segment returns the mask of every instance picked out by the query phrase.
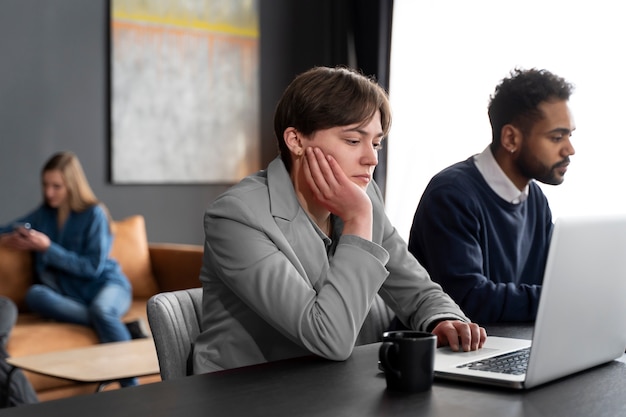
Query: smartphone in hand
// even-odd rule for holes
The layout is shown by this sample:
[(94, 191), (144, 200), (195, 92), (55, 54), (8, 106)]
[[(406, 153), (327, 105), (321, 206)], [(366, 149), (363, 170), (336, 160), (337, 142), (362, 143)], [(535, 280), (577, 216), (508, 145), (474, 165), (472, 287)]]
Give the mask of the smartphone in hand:
[(21, 229), (29, 230), (32, 228), (30, 223), (26, 222), (17, 222), (13, 224), (13, 230), (16, 231), (20, 230)]

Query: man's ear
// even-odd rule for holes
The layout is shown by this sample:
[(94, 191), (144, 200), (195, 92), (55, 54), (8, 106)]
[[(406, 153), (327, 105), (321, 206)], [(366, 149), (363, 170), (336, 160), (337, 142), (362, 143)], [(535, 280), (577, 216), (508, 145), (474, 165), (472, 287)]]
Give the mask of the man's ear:
[(292, 154), (299, 156), (303, 154), (304, 149), (302, 145), (302, 140), (301, 135), (294, 127), (289, 127), (284, 131), (283, 136), (285, 143), (290, 150)]
[(521, 130), (511, 124), (507, 124), (502, 127), (500, 140), (502, 148), (508, 153), (513, 154), (518, 151), (521, 146), (522, 138), (522, 134)]

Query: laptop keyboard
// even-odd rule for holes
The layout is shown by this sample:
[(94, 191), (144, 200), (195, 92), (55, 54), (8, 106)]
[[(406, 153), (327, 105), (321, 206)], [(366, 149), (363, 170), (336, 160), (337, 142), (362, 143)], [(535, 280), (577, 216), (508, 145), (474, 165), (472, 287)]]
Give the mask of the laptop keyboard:
[(527, 368), (530, 351), (530, 348), (526, 348), (517, 351), (500, 355), (493, 357), (457, 366), (460, 368), (466, 368), (470, 369), (515, 375), (520, 375), (525, 373)]

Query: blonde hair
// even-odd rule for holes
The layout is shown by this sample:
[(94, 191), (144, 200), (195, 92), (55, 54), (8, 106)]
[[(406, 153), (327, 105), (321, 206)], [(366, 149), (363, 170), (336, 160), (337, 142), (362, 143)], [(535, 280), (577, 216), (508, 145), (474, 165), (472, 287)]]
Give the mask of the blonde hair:
[(67, 151), (63, 151), (55, 154), (46, 162), (42, 169), (41, 173), (42, 177), (45, 172), (56, 170), (60, 172), (62, 176), (68, 191), (68, 204), (71, 210), (77, 212), (81, 212), (96, 205), (101, 205), (109, 217), (108, 209), (97, 199), (88, 182), (81, 164), (78, 158), (73, 152)]

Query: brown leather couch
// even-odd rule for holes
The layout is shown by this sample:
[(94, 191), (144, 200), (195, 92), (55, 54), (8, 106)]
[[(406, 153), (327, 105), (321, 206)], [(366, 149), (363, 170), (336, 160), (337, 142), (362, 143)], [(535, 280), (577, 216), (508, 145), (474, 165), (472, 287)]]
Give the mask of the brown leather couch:
[[(110, 256), (117, 259), (133, 286), (133, 304), (123, 320), (128, 321), (142, 317), (148, 330), (146, 307), (147, 299), (158, 292), (200, 287), (199, 274), (202, 261), (202, 246), (164, 243), (148, 243), (144, 217), (139, 215), (112, 222), (112, 231), (115, 237)], [(0, 294), (7, 296), (16, 302), (20, 310), (18, 321), (10, 337), (7, 348), (11, 356), (18, 356), (70, 349), (96, 344), (98, 340), (93, 330), (88, 327), (48, 320), (29, 312), (25, 306), (24, 299), (26, 291), (33, 281), (33, 274), (30, 253), (11, 249), (0, 246)], [(90, 384), (79, 384), (64, 380), (26, 372), (41, 401), (94, 392), (97, 386)], [(158, 376), (140, 378), (140, 383), (147, 383), (161, 380)]]

